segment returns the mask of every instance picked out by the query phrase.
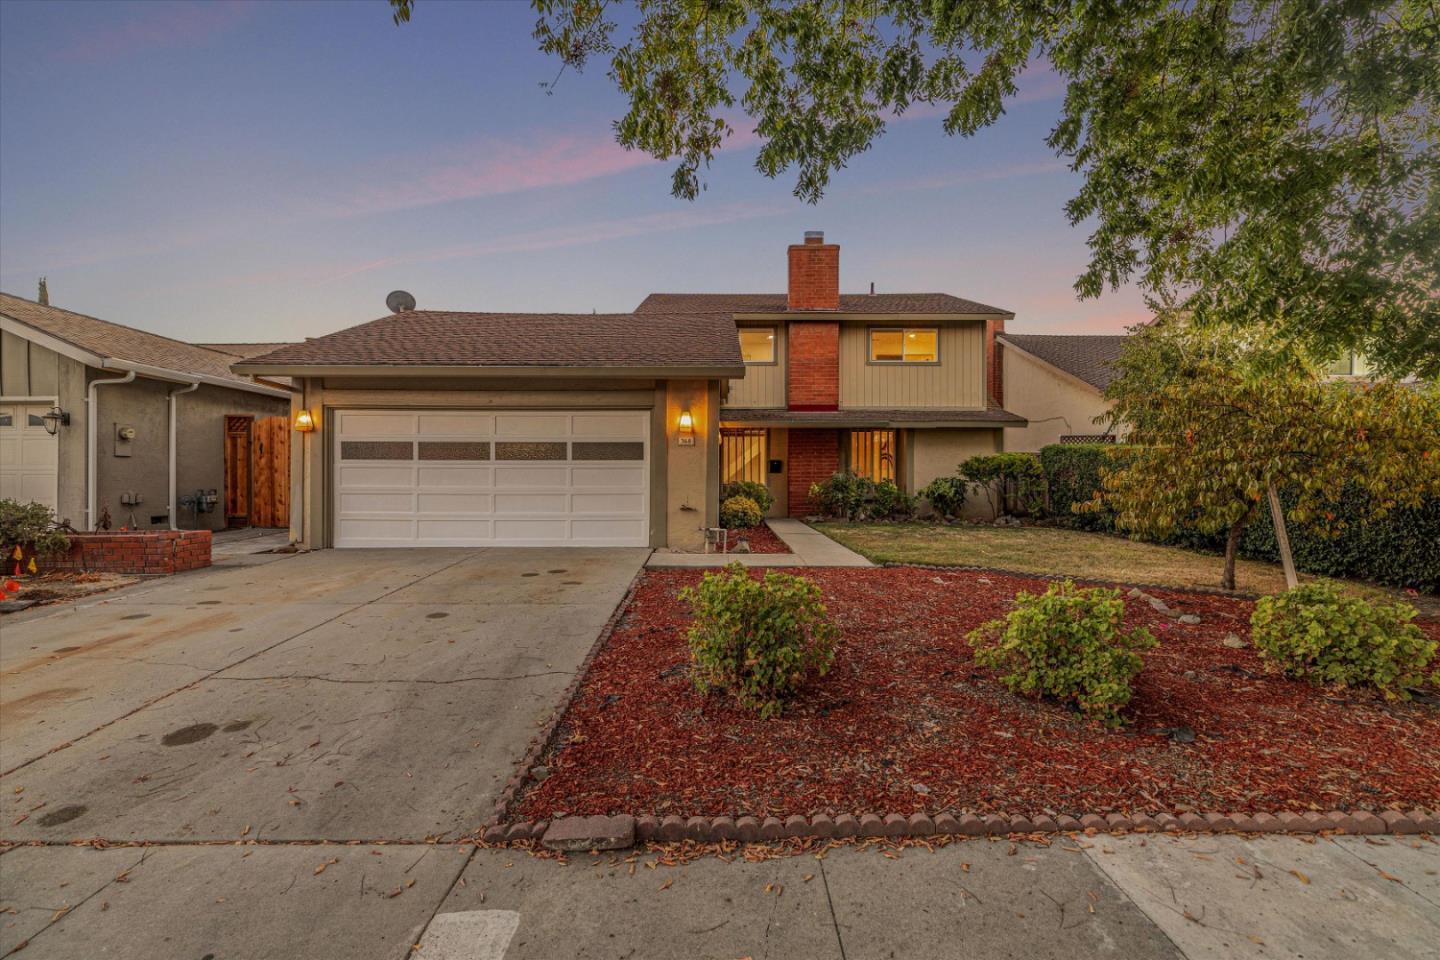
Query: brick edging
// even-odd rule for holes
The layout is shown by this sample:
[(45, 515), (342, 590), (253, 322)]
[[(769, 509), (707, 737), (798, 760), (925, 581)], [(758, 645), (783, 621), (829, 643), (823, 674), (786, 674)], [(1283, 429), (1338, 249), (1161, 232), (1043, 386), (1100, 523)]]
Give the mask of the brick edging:
[[(901, 838), (940, 836), (1000, 836), (1017, 834), (1124, 833), (1222, 833), (1395, 835), (1440, 834), (1440, 811), (1416, 808), (1406, 813), (1389, 809), (1381, 812), (1357, 811), (1255, 813), (1087, 814), (1077, 818), (1065, 815), (977, 815), (876, 813), (777, 817), (624, 816), (604, 819), (632, 822), (635, 840), (659, 842), (768, 842), (790, 839)], [(483, 831), (482, 841), (491, 844), (541, 840), (550, 826), (550, 820), (492, 824)]]
[(549, 719), (531, 740), (523, 758), (497, 799), (485, 829), (487, 835), (494, 826), (505, 822), (521, 790), (530, 779), (530, 772), (551, 745), (560, 726), (574, 702), (595, 658), (610, 638), (629, 607), (648, 568), (643, 565), (632, 579), (625, 592), (577, 668), (575, 674)]

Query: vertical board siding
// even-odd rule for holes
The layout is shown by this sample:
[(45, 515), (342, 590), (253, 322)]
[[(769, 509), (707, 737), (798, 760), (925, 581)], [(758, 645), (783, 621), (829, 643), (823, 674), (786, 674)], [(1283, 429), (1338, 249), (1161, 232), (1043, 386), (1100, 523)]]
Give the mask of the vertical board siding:
[(840, 343), (840, 408), (914, 408), (941, 407), (983, 409), (985, 376), (984, 327), (982, 322), (932, 323), (913, 321), (907, 325), (916, 327), (939, 326), (939, 364), (869, 364), (869, 334), (872, 327), (901, 327), (904, 322), (848, 323), (842, 325)]
[(776, 363), (769, 365), (747, 365), (745, 378), (729, 380), (729, 393), (724, 406), (741, 409), (760, 408), (784, 408), (786, 404), (786, 354), (787, 342), (785, 321), (777, 321), (773, 324), (747, 324), (747, 326), (773, 327), (776, 331), (775, 352)]

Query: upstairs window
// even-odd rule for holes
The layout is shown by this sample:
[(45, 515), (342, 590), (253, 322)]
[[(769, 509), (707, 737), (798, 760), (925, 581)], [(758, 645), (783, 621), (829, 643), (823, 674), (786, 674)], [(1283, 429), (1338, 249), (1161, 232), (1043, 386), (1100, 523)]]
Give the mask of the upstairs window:
[(775, 346), (776, 330), (772, 327), (746, 327), (739, 330), (740, 343), (743, 361), (747, 364), (772, 364), (776, 362)]
[(894, 328), (889, 329), (871, 329), (870, 334), (870, 363), (938, 363), (938, 328)]

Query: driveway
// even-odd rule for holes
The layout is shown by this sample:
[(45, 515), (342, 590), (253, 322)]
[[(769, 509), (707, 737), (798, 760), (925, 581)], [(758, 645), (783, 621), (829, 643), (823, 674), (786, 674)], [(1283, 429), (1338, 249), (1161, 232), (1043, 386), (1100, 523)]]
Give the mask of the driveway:
[(58, 841), (99, 836), (109, 841), (304, 840), (413, 840), (460, 837), (480, 826), (539, 723), (546, 718), (647, 555), (646, 550), (330, 550), (175, 577), (113, 597), (6, 618), (0, 636), (0, 781), (5, 839)]

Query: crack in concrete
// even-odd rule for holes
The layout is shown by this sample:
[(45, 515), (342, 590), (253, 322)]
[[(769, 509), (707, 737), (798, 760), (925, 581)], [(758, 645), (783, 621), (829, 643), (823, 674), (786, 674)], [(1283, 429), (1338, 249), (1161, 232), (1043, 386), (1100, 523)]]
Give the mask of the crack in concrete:
[[(1343, 850), (1377, 872), (1377, 874), (1384, 873), (1388, 874), (1388, 871), (1383, 871), (1378, 865), (1366, 859), (1357, 852), (1348, 844), (1335, 843), (1334, 840), (1330, 840), (1331, 845)], [(1432, 906), (1440, 907), (1440, 903), (1434, 900), (1402, 880), (1390, 881), (1398, 884)]]
[(345, 679), (316, 675), (299, 674), (237, 677), (215, 676), (208, 679), (227, 681), (313, 680), (321, 682), (341, 684), (373, 685), (386, 684), (417, 684), (440, 685), (482, 681), (494, 682), (529, 679), (550, 676), (572, 676), (568, 671), (546, 671), (536, 673), (496, 676), (481, 675), (440, 680), (419, 678), (397, 679)]
[(73, 914), (85, 904), (111, 886), (116, 882), (118, 877), (124, 876), (142, 865), (150, 857), (150, 851), (146, 850), (134, 864), (117, 874), (66, 910), (63, 914), (52, 918), (46, 925), (38, 930), (31, 936), (23, 940), (15, 947), (5, 953), (3, 957), (13, 956), (32, 944), (34, 940)]
[(847, 960), (846, 952), (842, 934), (839, 926), (828, 882), (828, 878), (825, 868), (825, 863), (822, 858), (819, 862), (821, 877), (832, 922), (832, 926), (836, 934), (841, 960)]

